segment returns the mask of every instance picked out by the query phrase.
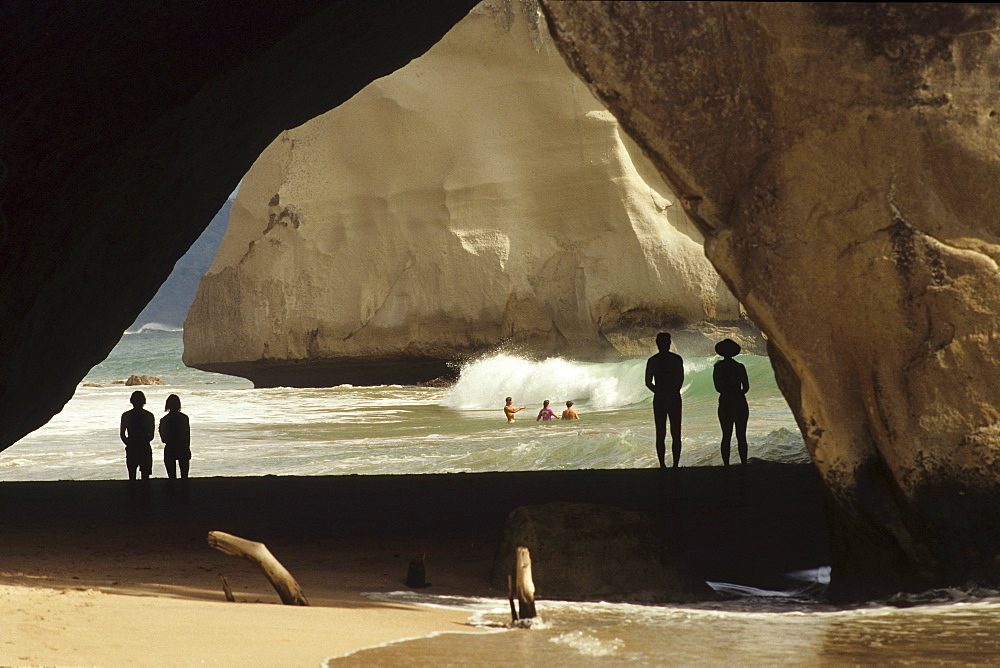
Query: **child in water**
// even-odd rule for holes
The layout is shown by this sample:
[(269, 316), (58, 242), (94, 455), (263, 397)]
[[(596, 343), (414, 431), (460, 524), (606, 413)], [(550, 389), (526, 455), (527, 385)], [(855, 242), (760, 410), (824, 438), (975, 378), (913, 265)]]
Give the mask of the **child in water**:
[(543, 403), (543, 408), (539, 412), (536, 421), (542, 420), (547, 421), (551, 421), (555, 415), (554, 411), (549, 407), (550, 401), (545, 399)]

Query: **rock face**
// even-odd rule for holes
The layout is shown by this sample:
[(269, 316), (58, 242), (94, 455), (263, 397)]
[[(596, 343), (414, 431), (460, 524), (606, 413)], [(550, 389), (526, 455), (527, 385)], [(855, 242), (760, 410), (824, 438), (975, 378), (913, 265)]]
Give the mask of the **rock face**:
[(708, 321), (739, 322), (740, 307), (704, 256), (702, 239), (652, 165), (562, 60), (533, 1), (482, 3), (424, 55), (390, 76), (377, 80), (340, 107), (276, 138), (243, 179), (225, 239), (185, 323), (185, 363), (199, 368), (244, 376), (261, 385), (319, 385), (424, 381), (449, 372), (448, 363), (506, 344), (540, 355), (564, 354), (593, 361), (647, 352), (658, 329)]
[(177, 4), (151, 0), (88, 3), (58, 9), (32, 0), (11, 0), (0, 4), (0, 23), (5, 26), (5, 44), (0, 60), (4, 81), (0, 89), (0, 330), (0, 450), (41, 425), (62, 408), (88, 370), (106, 356), (263, 149), (281, 132), (340, 104), (376, 78), (395, 70), (430, 47), (475, 4), (470, 0), (442, 0), (430, 12), (420, 3), (261, 0), (251, 12), (234, 11), (229, 0)]
[(146, 375), (138, 375), (132, 374), (124, 382), (124, 386), (139, 386), (164, 385), (163, 381), (158, 377)]
[(942, 583), (1000, 582), (1000, 419), (996, 390), (1000, 369), (1000, 188), (999, 12), (993, 6), (945, 6), (545, 2), (556, 40), (569, 62), (665, 175), (706, 237), (707, 255), (768, 338), (779, 380), (829, 492), (835, 553), (833, 594), (869, 595)]
[(504, 525), (491, 575), (491, 586), (500, 590), (507, 589), (507, 575), (515, 573), (515, 551), (518, 546), (526, 546), (531, 554), (533, 578), (539, 599), (602, 600), (656, 602), (686, 602), (718, 598), (704, 581), (696, 580), (685, 573), (676, 559), (671, 558), (649, 517), (641, 513), (603, 505), (555, 502), (536, 506), (522, 506), (511, 512)]
[(193, 302), (201, 278), (211, 266), (228, 224), (230, 210), (233, 199), (229, 199), (211, 221), (208, 226), (191, 247), (176, 263), (168, 279), (162, 284), (154, 297), (145, 307), (130, 327), (131, 332), (148, 325), (161, 325), (171, 328), (182, 328), (188, 310)]

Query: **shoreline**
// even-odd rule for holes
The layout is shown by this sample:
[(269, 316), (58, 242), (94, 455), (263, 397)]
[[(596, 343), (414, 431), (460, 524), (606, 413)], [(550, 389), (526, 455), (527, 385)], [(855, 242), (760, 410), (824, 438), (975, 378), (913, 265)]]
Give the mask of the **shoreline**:
[[(159, 479), (131, 484), (127, 481), (0, 482), (0, 510), (4, 514), (0, 601), (17, 631), (0, 645), (0, 663), (180, 664), (249, 662), (262, 665), (315, 663), (368, 647), (436, 632), (472, 632), (465, 612), (374, 602), (361, 593), (404, 590), (408, 561), (425, 552), (429, 587), (420, 593), (505, 598), (506, 593), (489, 589), (488, 580), (503, 518), (517, 506), (558, 500), (607, 504), (647, 512), (704, 579), (780, 589), (786, 573), (830, 563), (818, 476), (811, 465), (755, 463), (745, 467), (692, 467), (660, 472), (655, 469), (550, 471), (381, 476), (193, 478), (185, 482)], [(210, 549), (204, 540), (208, 530), (220, 530), (265, 543), (302, 585), (311, 608), (282, 607), (275, 592), (252, 564)], [(239, 603), (224, 602), (219, 574), (225, 574)], [(136, 622), (137, 631), (107, 634)], [(289, 638), (261, 642), (277, 633)]]

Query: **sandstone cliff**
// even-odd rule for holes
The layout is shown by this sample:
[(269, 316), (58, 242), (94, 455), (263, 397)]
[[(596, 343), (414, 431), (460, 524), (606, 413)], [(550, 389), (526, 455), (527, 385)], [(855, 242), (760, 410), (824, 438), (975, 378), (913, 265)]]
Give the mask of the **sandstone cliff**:
[(706, 253), (768, 337), (778, 378), (830, 494), (835, 561), (832, 581), (837, 595), (866, 595), (952, 583), (1000, 581), (1000, 413), (998, 405), (1000, 306), (1000, 129), (998, 79), (1000, 11), (994, 6), (967, 5), (668, 3), (545, 3), (551, 24), (567, 59), (609, 106), (682, 195), (707, 238)]
[(245, 177), (216, 261), (203, 280), (185, 326), (185, 364), (245, 376), (259, 385), (313, 385), (420, 381), (448, 372), (447, 362), (507, 344), (535, 353), (598, 359), (645, 352), (642, 346), (659, 328), (707, 321), (739, 321), (740, 307), (704, 256), (702, 239), (649, 161), (562, 60), (533, 3), (483, 3), (422, 57), (367, 87), (342, 106), (276, 138)]

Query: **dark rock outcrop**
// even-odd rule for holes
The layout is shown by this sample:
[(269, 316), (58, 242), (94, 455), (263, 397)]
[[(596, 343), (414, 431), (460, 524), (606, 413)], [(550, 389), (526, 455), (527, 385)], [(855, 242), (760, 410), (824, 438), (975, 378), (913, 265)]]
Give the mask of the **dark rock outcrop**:
[(376, 78), (392, 72), (431, 46), (475, 4), (469, 0), (445, 0), (433, 4), (349, 0), (263, 1), (244, 9), (222, 0), (173, 4), (152, 0), (65, 5), (15, 0), (0, 5), (4, 37), (0, 65), (3, 75), (0, 98), (0, 450), (41, 425), (62, 408), (87, 370), (104, 358), (219, 208), (260, 152), (278, 134), (340, 104)]
[(767, 3), (544, 3), (550, 25), (566, 59), (658, 166), (706, 237), (706, 254), (767, 337), (778, 378), (829, 492), (835, 556), (832, 595), (864, 596), (971, 580), (1000, 582), (1000, 414), (995, 387), (1000, 371), (1000, 188), (1000, 40), (1000, 8), (985, 5), (803, 4)]
[(521, 506), (510, 513), (503, 527), (491, 575), (491, 587), (502, 590), (507, 588), (507, 575), (515, 572), (515, 551), (518, 546), (526, 546), (531, 554), (533, 577), (539, 599), (602, 600), (657, 602), (684, 602), (715, 599), (717, 595), (705, 582), (690, 576), (664, 543), (654, 523), (645, 514), (605, 505), (555, 502), (536, 506)]
[(164, 385), (163, 381), (159, 378), (154, 376), (132, 374), (124, 382), (124, 386), (141, 386)]

